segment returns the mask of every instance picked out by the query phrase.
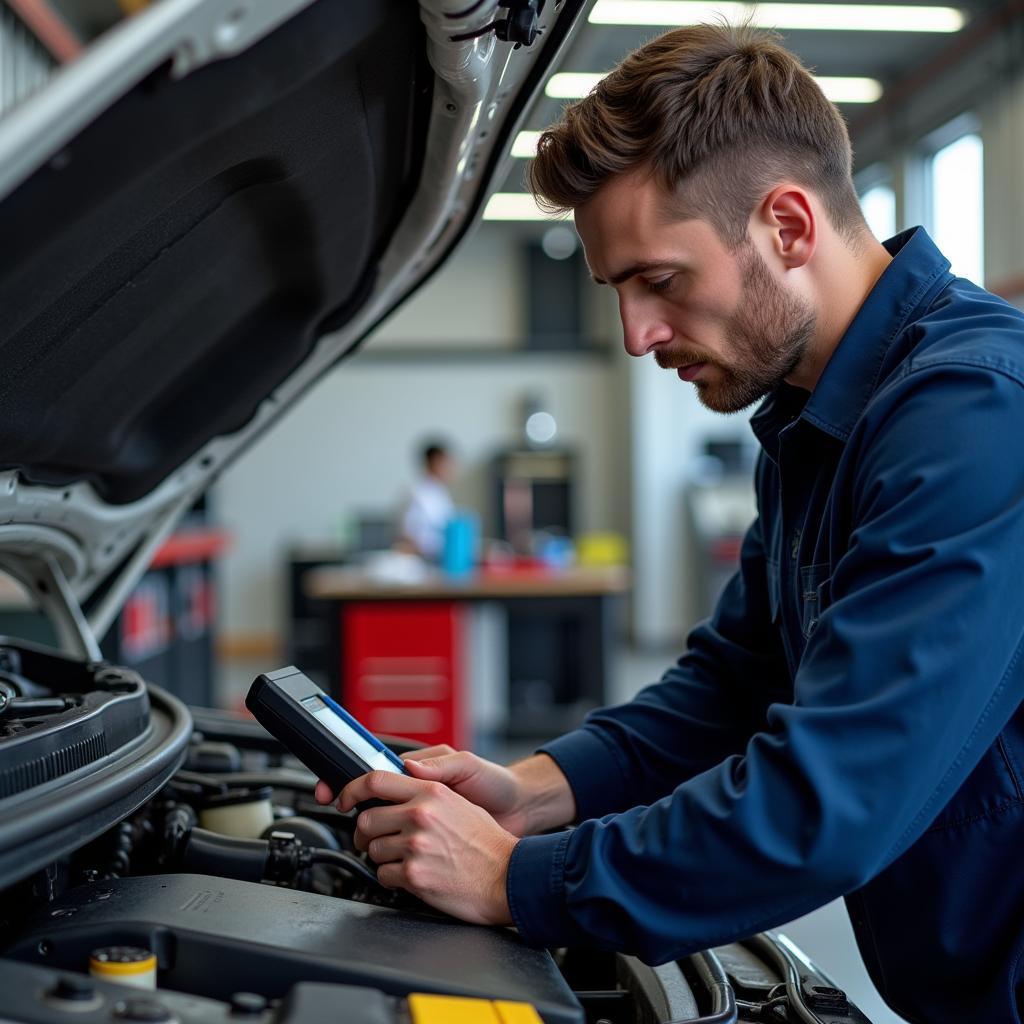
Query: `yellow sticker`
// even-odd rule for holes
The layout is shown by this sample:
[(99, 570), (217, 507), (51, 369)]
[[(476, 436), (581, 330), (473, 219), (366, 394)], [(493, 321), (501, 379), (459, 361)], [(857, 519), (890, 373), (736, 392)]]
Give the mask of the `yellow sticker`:
[(501, 1024), (543, 1024), (542, 1019), (536, 1009), (530, 1004), (522, 1002), (496, 1001), (494, 1005)]
[(502, 1024), (502, 1020), (490, 1002), (483, 999), (413, 993), (408, 998), (409, 1011), (413, 1024)]

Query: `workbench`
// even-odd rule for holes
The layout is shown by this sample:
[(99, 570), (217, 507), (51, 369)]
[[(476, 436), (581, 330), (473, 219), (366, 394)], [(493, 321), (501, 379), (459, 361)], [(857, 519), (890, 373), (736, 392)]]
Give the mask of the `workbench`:
[(501, 731), (504, 739), (544, 738), (574, 726), (586, 711), (606, 703), (610, 668), (617, 634), (616, 609), (630, 582), (628, 570), (620, 566), (604, 567), (485, 569), (462, 580), (450, 580), (439, 573), (417, 583), (383, 583), (351, 567), (326, 566), (309, 570), (303, 577), (303, 593), (316, 601), (322, 615), (329, 688), (373, 731), (413, 738), (425, 743), (447, 742), (457, 747), (469, 746), (481, 728)]

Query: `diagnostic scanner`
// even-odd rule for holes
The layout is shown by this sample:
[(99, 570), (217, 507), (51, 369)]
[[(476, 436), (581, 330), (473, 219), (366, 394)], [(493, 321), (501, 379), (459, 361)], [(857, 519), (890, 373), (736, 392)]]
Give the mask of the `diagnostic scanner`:
[(328, 783), (335, 795), (350, 781), (370, 771), (381, 770), (405, 774), (403, 762), (376, 737), (297, 668), (292, 666), (256, 677), (245, 699), (246, 706), (258, 721), (316, 775)]

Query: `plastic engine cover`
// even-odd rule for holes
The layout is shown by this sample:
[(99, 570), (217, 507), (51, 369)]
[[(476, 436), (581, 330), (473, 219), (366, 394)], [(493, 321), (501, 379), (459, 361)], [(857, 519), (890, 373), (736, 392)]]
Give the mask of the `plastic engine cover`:
[(152, 949), (159, 958), (159, 985), (221, 1000), (240, 990), (256, 991), (268, 998), (283, 998), (298, 981), (316, 981), (368, 986), (398, 997), (419, 991), (532, 1003), (547, 1024), (583, 1024), (583, 1010), (547, 951), (528, 948), (512, 930), (474, 926), (281, 888), (207, 876), (178, 874), (120, 879), (74, 888), (32, 920), (4, 955), (61, 969), (86, 970), (91, 949), (112, 945), (139, 945)]

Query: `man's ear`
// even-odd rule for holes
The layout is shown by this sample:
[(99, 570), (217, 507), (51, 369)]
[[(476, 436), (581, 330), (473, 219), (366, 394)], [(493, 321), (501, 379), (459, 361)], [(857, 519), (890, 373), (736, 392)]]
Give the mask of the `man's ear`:
[(785, 182), (772, 190), (757, 207), (754, 213), (758, 233), (765, 237), (774, 255), (786, 269), (794, 269), (805, 266), (810, 260), (816, 247), (817, 235), (817, 217), (808, 192), (799, 186)]

